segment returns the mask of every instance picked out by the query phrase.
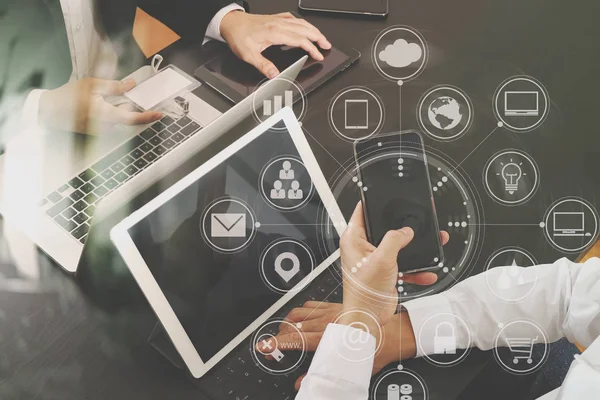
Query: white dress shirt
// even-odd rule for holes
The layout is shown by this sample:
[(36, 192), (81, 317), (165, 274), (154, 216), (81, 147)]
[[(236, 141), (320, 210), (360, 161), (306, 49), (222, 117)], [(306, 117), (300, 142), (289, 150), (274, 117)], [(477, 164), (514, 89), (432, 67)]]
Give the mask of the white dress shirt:
[[(116, 79), (115, 74), (117, 67), (117, 57), (108, 38), (103, 38), (95, 28), (93, 9), (93, 3), (89, 0), (60, 0), (61, 7), (65, 23), (72, 62), (72, 68), (71, 81), (87, 77), (92, 77), (106, 79)], [(223, 18), (228, 12), (235, 10), (245, 10), (240, 5), (232, 3), (219, 11), (212, 19), (207, 29), (204, 42), (214, 39), (224, 41), (220, 33), (220, 25)], [(37, 118), (39, 106), (39, 100), (43, 90), (35, 89), (28, 95), (23, 108), (23, 121), (29, 124), (37, 124)]]
[[(561, 388), (542, 397), (543, 400), (580, 400), (600, 398), (600, 293), (600, 259), (594, 258), (581, 265), (564, 259), (551, 264), (520, 269), (526, 278), (505, 290), (503, 299), (490, 290), (487, 281), (495, 282), (508, 267), (494, 268), (482, 274), (467, 279), (444, 293), (411, 301), (404, 304), (409, 314), (417, 342), (417, 357), (433, 353), (434, 326), (424, 324), (430, 317), (442, 314), (451, 316), (446, 320), (453, 326), (456, 333), (457, 348), (466, 348), (469, 344), (485, 351), (493, 348), (500, 328), (498, 324), (519, 320), (532, 321), (545, 331), (549, 343), (564, 338), (588, 348), (583, 354), (576, 357)], [(368, 399), (368, 388), (373, 359), (366, 363), (349, 362), (344, 355), (352, 353), (343, 343), (343, 330), (329, 325), (322, 339), (312, 364), (296, 399), (363, 400)], [(535, 333), (531, 325), (524, 324), (518, 334), (524, 337)], [(348, 387), (338, 392), (339, 382), (352, 381)], [(502, 346), (507, 346), (506, 338), (501, 335), (498, 342)], [(337, 356), (331, 356), (332, 351), (323, 349), (331, 346)], [(510, 302), (505, 300), (520, 298), (526, 296), (518, 301)]]

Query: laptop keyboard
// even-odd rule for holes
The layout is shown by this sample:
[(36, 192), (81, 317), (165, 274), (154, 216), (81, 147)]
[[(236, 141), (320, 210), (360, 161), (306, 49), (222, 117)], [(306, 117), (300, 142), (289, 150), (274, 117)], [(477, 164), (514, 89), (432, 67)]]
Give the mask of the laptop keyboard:
[(120, 146), (116, 149), (47, 196), (40, 203), (42, 208), (49, 217), (76, 240), (85, 243), (90, 224), (97, 202), (103, 198), (185, 141), (200, 130), (201, 126), (186, 115), (176, 120), (166, 116), (150, 127)]
[[(305, 373), (313, 357), (310, 353), (299, 368), (292, 372), (284, 375), (273, 375), (266, 372), (255, 364), (250, 353), (250, 339), (247, 339), (206, 375), (196, 383), (212, 400), (293, 400), (296, 395), (294, 384), (298, 377)], [(300, 307), (307, 301), (311, 300), (331, 302), (342, 302), (342, 286), (334, 276), (336, 266), (332, 266), (329, 270), (325, 272), (309, 285), (308, 289), (300, 293), (278, 312), (274, 317), (283, 318), (295, 307)]]

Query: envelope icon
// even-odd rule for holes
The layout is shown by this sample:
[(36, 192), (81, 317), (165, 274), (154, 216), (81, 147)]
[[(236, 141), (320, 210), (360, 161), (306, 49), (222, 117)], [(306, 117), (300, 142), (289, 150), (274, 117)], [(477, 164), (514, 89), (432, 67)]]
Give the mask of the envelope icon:
[(211, 213), (211, 237), (246, 237), (246, 213)]

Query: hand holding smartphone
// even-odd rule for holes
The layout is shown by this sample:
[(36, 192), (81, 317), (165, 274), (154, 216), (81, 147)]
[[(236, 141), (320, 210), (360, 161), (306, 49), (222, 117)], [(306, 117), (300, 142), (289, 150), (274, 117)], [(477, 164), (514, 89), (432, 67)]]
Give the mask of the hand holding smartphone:
[[(355, 142), (354, 152), (359, 178), (363, 188), (361, 192), (368, 240), (377, 247), (387, 232), (409, 226), (414, 232), (414, 239), (398, 254), (398, 267), (400, 272), (419, 272), (436, 268), (444, 259), (442, 244), (433, 195), (422, 138), (419, 133), (412, 131), (376, 137), (368, 140)], [(361, 157), (366, 153), (373, 153), (373, 156)]]

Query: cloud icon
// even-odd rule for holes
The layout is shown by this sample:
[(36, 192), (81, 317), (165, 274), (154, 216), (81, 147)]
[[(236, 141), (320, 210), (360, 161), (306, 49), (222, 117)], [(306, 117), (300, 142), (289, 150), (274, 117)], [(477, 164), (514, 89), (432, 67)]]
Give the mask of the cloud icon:
[(407, 67), (411, 64), (420, 60), (423, 55), (423, 50), (417, 43), (409, 43), (404, 39), (398, 39), (392, 44), (387, 46), (384, 50), (379, 53), (379, 59), (392, 67), (399, 68)]

